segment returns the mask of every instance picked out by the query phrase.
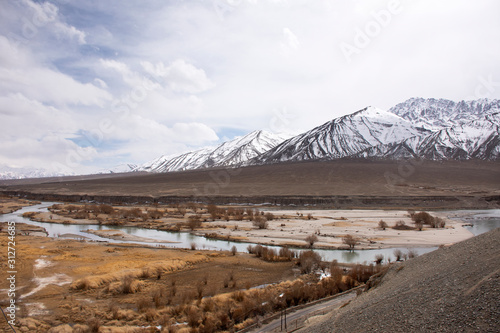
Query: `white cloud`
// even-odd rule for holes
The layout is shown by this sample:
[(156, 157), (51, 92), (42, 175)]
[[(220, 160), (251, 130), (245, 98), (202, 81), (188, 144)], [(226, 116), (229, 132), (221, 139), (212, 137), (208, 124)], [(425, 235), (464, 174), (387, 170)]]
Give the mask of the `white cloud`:
[(175, 123), (172, 129), (173, 135), (180, 141), (188, 144), (195, 145), (205, 144), (209, 142), (218, 140), (219, 139), (215, 131), (206, 125), (201, 123)]
[[(183, 1), (166, 3), (160, 0), (128, 2), (122, 6), (96, 0), (73, 2), (38, 2), (24, 0), (7, 2), (0, 13), (0, 120), (3, 125), (2, 142), (22, 150), (21, 139), (26, 138), (26, 156), (33, 153), (33, 159), (22, 158), (22, 163), (45, 164), (52, 160), (63, 161), (65, 157), (52, 150), (40, 155), (29, 149), (50, 137), (56, 137), (63, 141), (58, 147), (70, 153), (77, 152), (76, 138), (83, 133), (98, 133), (100, 121), (108, 119), (114, 130), (100, 133), (102, 137), (80, 166), (104, 163), (143, 162), (162, 154), (174, 154), (208, 144), (226, 135), (225, 130), (249, 131), (260, 128), (271, 128), (275, 121), (277, 110), (287, 110), (289, 117), (279, 127), (290, 132), (307, 129), (370, 104), (386, 108), (413, 96), (459, 99), (469, 97), (480, 83), (479, 77), (492, 77), (493, 82), (500, 82), (500, 68), (498, 62), (500, 31), (500, 3), (492, 0), (457, 0), (401, 2), (402, 11), (395, 15), (348, 64), (339, 47), (342, 42), (352, 43), (358, 31), (377, 21), (373, 13), (384, 13), (390, 2), (385, 0), (335, 1)], [(0, 163), (7, 161), (13, 165), (19, 156), (13, 149), (0, 154)], [(123, 100), (128, 102), (125, 114), (112, 112), (114, 103)], [(22, 32), (30, 23), (35, 28), (28, 37)], [(489, 97), (500, 98), (499, 87)], [(48, 147), (57, 147), (56, 142), (44, 141)]]
[(75, 40), (78, 44), (85, 44), (86, 42), (85, 37), (86, 39), (86, 35), (84, 32), (77, 29), (73, 26), (69, 26), (60, 22), (59, 22), (55, 24), (55, 29), (58, 36), (65, 39)]
[(102, 79), (96, 78), (95, 77), (94, 81), (98, 86), (104, 89), (108, 88), (108, 86)]
[(299, 48), (300, 44), (300, 43), (297, 37), (291, 30), (287, 28), (283, 28), (283, 32), (284, 40), (285, 40), (282, 44), (283, 49), (286, 51), (289, 49), (293, 50), (297, 50)]
[(174, 92), (197, 93), (205, 91), (214, 87), (215, 85), (206, 75), (205, 71), (196, 67), (182, 59), (177, 59), (167, 66), (160, 62), (155, 65), (146, 61), (141, 62), (142, 65), (147, 72), (155, 77), (165, 81), (165, 84), (171, 88)]
[(58, 7), (53, 4), (49, 2), (37, 3), (30, 0), (22, 0), (21, 3), (27, 7), (28, 7), (34, 12), (31, 18), (33, 24), (37, 26), (41, 26), (51, 22), (55, 21), (58, 15)]
[(111, 100), (111, 95), (107, 92), (89, 83), (82, 83), (67, 75), (36, 62), (33, 55), (26, 50), (14, 44), (4, 36), (0, 35), (0, 45), (4, 47), (6, 51), (0, 59), (0, 88), (1, 94), (17, 93), (19, 92), (31, 99), (37, 100), (48, 104), (53, 103), (57, 105), (66, 104), (74, 104), (103, 106), (105, 101)]
[(85, 38), (86, 34), (82, 31), (62, 21), (59, 15), (59, 9), (55, 4), (48, 2), (39, 3), (29, 0), (22, 0), (21, 3), (29, 9), (28, 14), (24, 19), (25, 37), (30, 38), (34, 34), (38, 34), (39, 30), (45, 28), (53, 31), (58, 38), (65, 40), (74, 40), (79, 44), (86, 44)]

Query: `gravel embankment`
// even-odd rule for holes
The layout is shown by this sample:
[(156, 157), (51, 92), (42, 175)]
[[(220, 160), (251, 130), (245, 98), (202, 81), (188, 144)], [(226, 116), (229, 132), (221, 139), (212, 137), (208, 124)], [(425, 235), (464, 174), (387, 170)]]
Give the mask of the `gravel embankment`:
[(362, 294), (345, 307), (334, 312), (323, 321), (304, 328), (299, 332), (465, 332), (500, 332), (500, 227), (490, 232), (393, 266), (381, 280), (379, 285)]

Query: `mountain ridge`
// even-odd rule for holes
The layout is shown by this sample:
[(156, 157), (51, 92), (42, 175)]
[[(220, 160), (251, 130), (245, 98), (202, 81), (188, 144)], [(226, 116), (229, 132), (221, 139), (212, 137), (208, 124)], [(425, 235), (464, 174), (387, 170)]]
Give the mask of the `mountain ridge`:
[[(99, 173), (110, 173), (136, 171), (157, 172), (167, 172), (218, 167), (232, 167), (279, 163), (291, 161), (330, 160), (345, 158), (394, 159), (419, 158), (434, 160), (454, 159), (459, 160), (474, 159), (500, 161), (500, 100), (482, 99), (456, 102), (452, 100), (416, 97), (397, 104), (386, 111), (370, 106), (349, 114), (335, 118), (310, 130), (292, 137), (258, 130), (222, 143), (215, 147), (207, 147), (174, 156), (164, 155), (136, 167), (130, 164), (124, 164)], [(17, 172), (9, 169), (0, 173), (0, 179), (52, 176), (54, 174), (42, 169)]]

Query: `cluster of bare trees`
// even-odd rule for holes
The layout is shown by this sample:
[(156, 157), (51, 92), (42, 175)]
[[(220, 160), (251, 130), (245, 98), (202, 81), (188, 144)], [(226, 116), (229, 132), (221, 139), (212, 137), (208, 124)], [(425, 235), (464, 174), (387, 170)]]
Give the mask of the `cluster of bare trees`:
[(254, 254), (256, 257), (261, 258), (266, 261), (274, 262), (285, 261), (290, 261), (298, 257), (297, 252), (290, 249), (286, 247), (282, 247), (278, 250), (260, 245), (254, 245), (256, 246), (248, 245), (247, 250), (250, 254)]
[[(417, 213), (411, 210), (408, 212), (415, 226), (406, 225), (406, 223), (402, 220), (397, 221), (392, 228), (396, 230), (419, 230), (419, 231), (423, 230), (424, 225), (427, 225), (432, 228), (444, 228), (446, 224), (444, 219), (430, 215), (428, 212), (422, 211)], [(384, 221), (380, 220), (378, 225), (380, 229), (384, 230), (390, 226)]]
[(444, 228), (446, 224), (443, 218), (433, 216), (428, 213), (423, 211), (416, 213), (412, 211), (409, 211), (410, 216), (418, 230), (422, 230), (423, 225), (427, 225), (432, 228)]

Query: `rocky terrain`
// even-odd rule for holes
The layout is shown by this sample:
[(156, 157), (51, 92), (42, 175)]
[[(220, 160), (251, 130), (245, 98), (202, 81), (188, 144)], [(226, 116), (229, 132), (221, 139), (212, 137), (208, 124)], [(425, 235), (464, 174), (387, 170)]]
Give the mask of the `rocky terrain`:
[(392, 266), (384, 277), (371, 281), (376, 285), (346, 306), (328, 315), (323, 319), (301, 330), (300, 332), (418, 332), (497, 332), (500, 325), (500, 268), (500, 227), (493, 231)]

